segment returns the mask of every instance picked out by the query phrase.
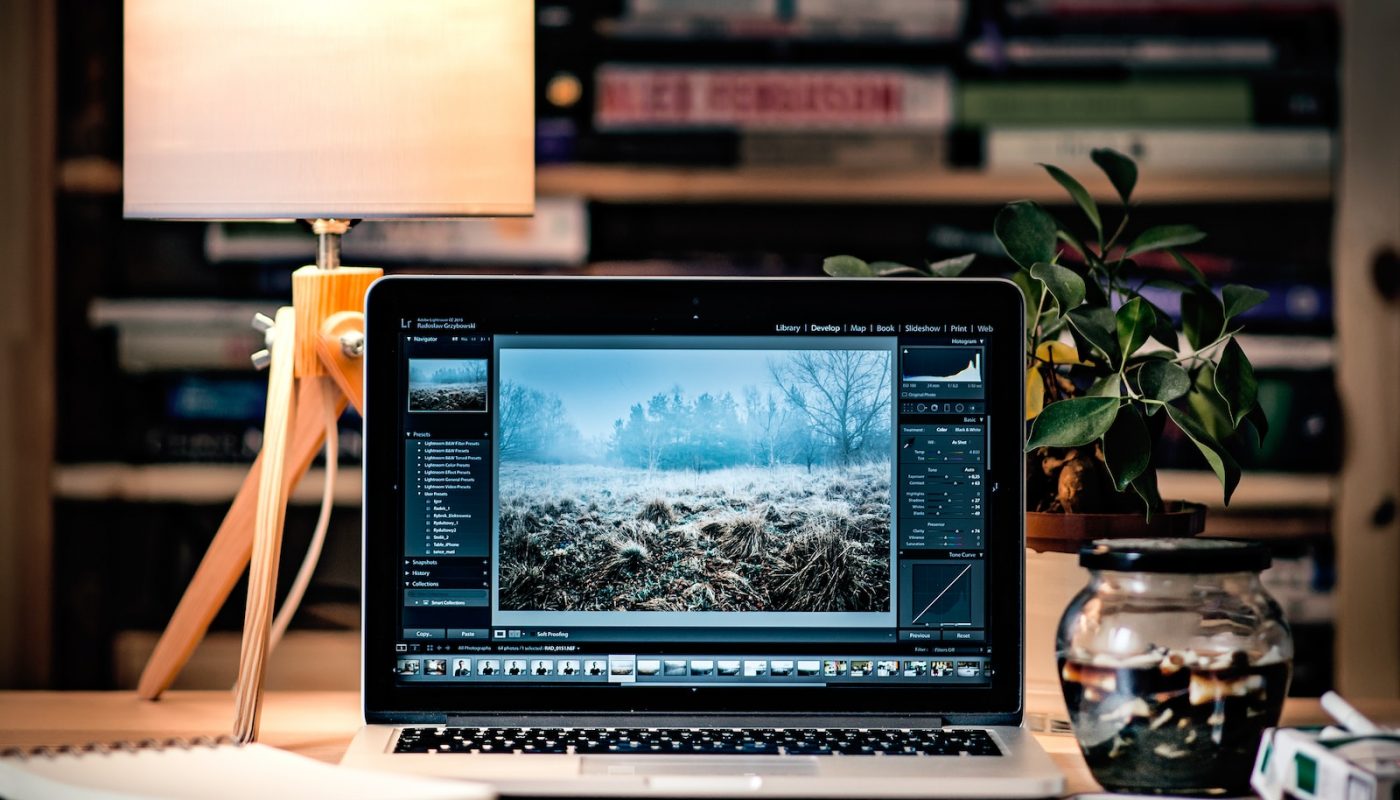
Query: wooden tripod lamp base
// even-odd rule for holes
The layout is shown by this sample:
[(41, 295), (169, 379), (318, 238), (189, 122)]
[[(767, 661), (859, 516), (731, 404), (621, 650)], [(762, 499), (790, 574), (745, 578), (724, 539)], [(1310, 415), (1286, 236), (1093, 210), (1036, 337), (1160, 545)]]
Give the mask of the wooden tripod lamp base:
[(248, 473), (141, 675), (137, 692), (142, 699), (157, 700), (188, 661), (256, 551), (260, 557), (254, 562), (239, 677), (237, 735), (244, 740), (255, 738), (261, 702), (261, 684), (272, 617), (270, 609), (277, 576), (277, 555), (287, 496), (305, 474), (324, 442), (326, 412), (339, 416), (347, 404), (362, 409), (363, 301), (370, 284), (383, 274), (382, 269), (308, 266), (293, 273), (293, 306), (280, 310), (269, 340), (272, 370), (263, 448)]

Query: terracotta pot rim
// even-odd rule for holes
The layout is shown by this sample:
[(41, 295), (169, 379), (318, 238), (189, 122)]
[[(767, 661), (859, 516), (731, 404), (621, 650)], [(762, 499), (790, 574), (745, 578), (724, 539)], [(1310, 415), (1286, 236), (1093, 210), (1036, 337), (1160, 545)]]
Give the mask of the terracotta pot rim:
[(1084, 544), (1099, 539), (1192, 537), (1202, 533), (1207, 510), (1204, 505), (1171, 500), (1164, 512), (1153, 514), (1150, 520), (1143, 513), (1077, 514), (1050, 512), (1026, 512), (1026, 547), (1039, 552), (1077, 553)]

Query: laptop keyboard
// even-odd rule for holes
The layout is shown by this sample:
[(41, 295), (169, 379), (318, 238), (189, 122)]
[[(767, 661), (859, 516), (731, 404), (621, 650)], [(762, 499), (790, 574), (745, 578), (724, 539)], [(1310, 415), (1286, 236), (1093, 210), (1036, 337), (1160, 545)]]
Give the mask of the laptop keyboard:
[(564, 728), (545, 729), (527, 728), (411, 727), (401, 729), (393, 752), (399, 753), (679, 754), (772, 755), (1001, 756), (998, 746), (984, 729), (812, 729)]

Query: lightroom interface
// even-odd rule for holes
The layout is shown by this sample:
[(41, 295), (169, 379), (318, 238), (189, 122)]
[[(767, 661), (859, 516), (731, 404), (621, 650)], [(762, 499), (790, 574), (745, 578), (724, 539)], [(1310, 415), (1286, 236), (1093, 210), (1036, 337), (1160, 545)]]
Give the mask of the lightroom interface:
[(881, 324), (777, 324), (758, 336), (608, 336), (494, 335), (418, 319), (402, 337), (403, 510), (401, 624), (394, 671), (401, 682), (552, 682), (625, 686), (738, 684), (855, 686), (906, 682), (987, 683), (988, 673), (985, 479), (989, 425), (983, 372), (991, 331), (960, 326)]

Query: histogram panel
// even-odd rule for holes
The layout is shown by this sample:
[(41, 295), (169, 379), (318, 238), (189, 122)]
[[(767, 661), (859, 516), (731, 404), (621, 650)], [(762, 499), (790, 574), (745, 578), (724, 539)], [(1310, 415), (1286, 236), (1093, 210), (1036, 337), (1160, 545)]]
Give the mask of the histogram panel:
[(903, 381), (953, 382), (965, 382), (974, 383), (982, 381), (981, 360), (982, 352), (980, 348), (949, 347), (912, 347), (903, 349)]

